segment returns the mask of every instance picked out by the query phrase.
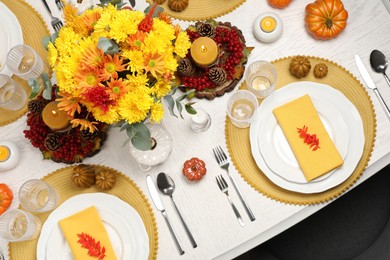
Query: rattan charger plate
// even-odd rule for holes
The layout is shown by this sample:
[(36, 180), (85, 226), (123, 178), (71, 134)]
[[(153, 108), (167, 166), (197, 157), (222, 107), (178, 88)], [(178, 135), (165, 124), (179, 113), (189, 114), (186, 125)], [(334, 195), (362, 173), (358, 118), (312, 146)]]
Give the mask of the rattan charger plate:
[[(47, 52), (42, 43), (42, 38), (50, 34), (46, 24), (40, 14), (29, 4), (22, 0), (1, 0), (16, 16), (22, 28), (24, 44), (30, 45), (41, 57), (45, 61), (47, 56)], [(24, 115), (27, 111), (27, 103), (23, 108), (17, 111), (13, 111), (0, 108), (0, 126), (8, 124), (15, 121)], [(29, 96), (31, 92), (31, 88), (28, 86), (27, 82), (14, 75), (12, 78), (19, 84), (27, 91), (27, 95)]]
[[(116, 196), (130, 205), (138, 212), (142, 219), (149, 237), (149, 260), (157, 259), (158, 239), (158, 234), (157, 227), (153, 211), (145, 195), (131, 179), (125, 175), (113, 169), (104, 166), (94, 165), (98, 170), (107, 169), (114, 171), (116, 175), (116, 183), (114, 187), (105, 193)], [(76, 188), (71, 181), (71, 175), (75, 166), (62, 168), (44, 177), (43, 180), (52, 185), (58, 192), (60, 199), (60, 203), (76, 195), (84, 193), (103, 192), (94, 186), (86, 189)], [(14, 243), (10, 243), (9, 249), (11, 259), (17, 260), (32, 259), (36, 259), (36, 249), (38, 241), (38, 238), (30, 241)], [(51, 212), (34, 214), (38, 216), (43, 224), (50, 214)]]
[[(365, 139), (363, 154), (355, 169), (347, 180), (340, 184), (323, 192), (318, 193), (306, 194), (289, 191), (278, 186), (269, 180), (257, 165), (251, 154), (249, 135), (249, 128), (243, 129), (236, 128), (230, 121), (228, 117), (226, 118), (225, 131), (227, 146), (232, 160), (238, 171), (246, 182), (251, 185), (254, 189), (268, 197), (286, 203), (304, 205), (321, 203), (332, 199), (340, 195), (353, 185), (360, 177), (369, 162), (373, 149), (376, 133), (376, 121), (374, 108), (367, 92), (359, 81), (349, 72), (344, 68), (337, 64), (329, 60), (316, 57), (307, 56), (311, 62), (312, 68), (319, 63), (325, 63), (328, 67), (328, 75), (321, 79), (314, 78), (312, 70), (306, 78), (298, 80), (289, 73), (289, 63), (293, 57), (287, 57), (273, 61), (278, 73), (278, 78), (276, 88), (281, 88), (289, 83), (303, 81), (310, 81), (330, 85), (344, 94), (357, 108), (361, 116), (363, 123)], [(243, 83), (240, 88), (245, 89), (247, 84)]]
[[(170, 16), (177, 19), (185, 21), (199, 21), (217, 18), (231, 12), (243, 4), (247, 0), (189, 0), (189, 4), (184, 10), (180, 12), (176, 12), (171, 10), (168, 5), (169, 0), (165, 0), (161, 5), (166, 13)], [(154, 0), (146, 0), (150, 3), (154, 3)]]

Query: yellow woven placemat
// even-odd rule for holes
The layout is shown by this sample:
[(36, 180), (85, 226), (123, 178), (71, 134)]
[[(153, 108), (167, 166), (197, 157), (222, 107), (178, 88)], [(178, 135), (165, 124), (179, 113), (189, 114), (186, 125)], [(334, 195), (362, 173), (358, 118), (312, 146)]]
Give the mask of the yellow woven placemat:
[[(234, 164), (241, 175), (245, 180), (249, 184), (255, 189), (270, 198), (286, 203), (303, 205), (321, 203), (334, 198), (338, 196), (344, 192), (356, 182), (366, 167), (370, 158), (373, 149), (376, 132), (376, 125), (375, 112), (370, 98), (367, 92), (359, 81), (349, 72), (346, 69), (335, 63), (326, 59), (308, 56), (312, 66), (312, 69), (307, 77), (299, 80), (292, 76), (289, 72), (288, 68), (292, 57), (283, 58), (272, 62), (275, 66), (277, 70), (278, 76), (276, 88), (280, 88), (292, 82), (307, 81), (311, 81), (329, 85), (343, 93), (357, 108), (361, 116), (364, 128), (365, 142), (363, 154), (354, 171), (347, 180), (335, 187), (320, 193), (306, 194), (286, 190), (276, 185), (268, 179), (264, 173), (259, 169), (251, 153), (249, 134), (249, 128), (243, 129), (236, 128), (227, 117), (226, 120), (225, 130), (227, 146), (231, 157)], [(325, 63), (328, 67), (329, 71), (327, 76), (321, 79), (314, 78), (313, 71), (314, 66), (320, 62)], [(240, 88), (246, 89), (246, 84), (242, 84)]]
[[(41, 57), (45, 61), (47, 56), (47, 52), (45, 48), (41, 44), (43, 37), (49, 35), (50, 33), (43, 19), (39, 13), (29, 4), (22, 0), (1, 0), (16, 16), (22, 28), (24, 44), (30, 45)], [(5, 125), (17, 120), (24, 115), (27, 111), (27, 103), (23, 108), (17, 111), (13, 111), (0, 108), (0, 126)], [(31, 92), (31, 88), (30, 88), (25, 80), (23, 80), (16, 76), (11, 77), (24, 88), (29, 96)]]
[[(168, 3), (171, 0), (166, 0), (161, 6), (163, 7), (165, 12), (172, 17), (180, 20), (187, 21), (199, 21), (217, 18), (231, 12), (243, 4), (247, 0), (189, 0), (189, 4), (182, 12), (177, 12), (173, 11), (169, 8)], [(154, 0), (146, 0), (150, 3), (154, 3)]]
[[(107, 169), (114, 171), (116, 174), (117, 180), (114, 187), (106, 193), (116, 196), (129, 204), (138, 212), (142, 219), (149, 237), (149, 260), (157, 259), (158, 239), (158, 233), (155, 218), (151, 207), (147, 199), (143, 193), (131, 179), (125, 175), (113, 169), (104, 166), (94, 165), (98, 170)], [(86, 189), (76, 188), (71, 181), (71, 175), (75, 166), (70, 166), (58, 170), (44, 177), (43, 180), (55, 187), (59, 195), (61, 203), (70, 198), (83, 193), (102, 192), (94, 186)], [(14, 243), (10, 243), (9, 249), (11, 259), (16, 260), (35, 259), (38, 238), (31, 241)], [(43, 224), (51, 212), (36, 214), (40, 219)]]

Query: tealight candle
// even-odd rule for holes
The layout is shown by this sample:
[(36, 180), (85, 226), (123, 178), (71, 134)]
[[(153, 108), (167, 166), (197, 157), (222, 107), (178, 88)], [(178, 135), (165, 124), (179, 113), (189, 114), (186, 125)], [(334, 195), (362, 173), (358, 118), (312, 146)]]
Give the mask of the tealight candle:
[(200, 67), (207, 67), (214, 64), (217, 60), (218, 59), (219, 51), (217, 44), (214, 40), (208, 37), (200, 37), (194, 41), (191, 46), (190, 51), (192, 58), (196, 64)]
[(254, 34), (256, 38), (260, 41), (265, 42), (272, 42), (276, 40), (281, 36), (283, 29), (283, 25), (282, 21), (278, 15), (274, 13), (268, 12), (262, 14), (258, 16), (254, 23), (253, 28)]
[(58, 105), (57, 107), (57, 102), (53, 101), (46, 105), (42, 112), (42, 118), (45, 124), (50, 128), (55, 131), (61, 132), (62, 131), (66, 131), (70, 125), (70, 121), (65, 111), (59, 110)]
[(193, 131), (197, 132), (201, 132), (205, 131), (210, 127), (211, 123), (211, 118), (209, 114), (204, 110), (200, 108), (198, 108), (196, 109), (197, 113), (196, 114), (191, 116), (190, 121), (190, 126)]
[(0, 171), (5, 171), (14, 168), (19, 160), (19, 151), (17, 147), (14, 143), (10, 141), (0, 140)]

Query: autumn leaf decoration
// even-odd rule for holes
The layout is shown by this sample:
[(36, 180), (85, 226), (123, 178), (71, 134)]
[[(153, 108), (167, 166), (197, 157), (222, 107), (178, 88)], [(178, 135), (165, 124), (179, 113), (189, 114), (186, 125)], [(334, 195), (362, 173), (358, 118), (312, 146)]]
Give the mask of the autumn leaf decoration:
[(95, 242), (95, 238), (85, 233), (77, 234), (77, 235), (79, 238), (79, 240), (77, 242), (81, 244), (82, 248), (88, 249), (88, 255), (96, 258), (100, 260), (105, 258), (105, 247), (100, 245), (100, 241)]
[(305, 124), (302, 128), (297, 128), (299, 135), (299, 137), (304, 139), (304, 143), (308, 144), (312, 150), (313, 151), (315, 151), (320, 148), (319, 145), (319, 140), (316, 135), (317, 134), (309, 134), (308, 132), (308, 128)]

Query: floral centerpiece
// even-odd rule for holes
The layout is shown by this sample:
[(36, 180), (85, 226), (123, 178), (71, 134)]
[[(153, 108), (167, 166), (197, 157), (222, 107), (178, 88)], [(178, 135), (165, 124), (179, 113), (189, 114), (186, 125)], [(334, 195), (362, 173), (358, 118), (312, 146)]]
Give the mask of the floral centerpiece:
[[(167, 100), (170, 112), (174, 114), (173, 109), (176, 105), (179, 112), (183, 109), (181, 102), (188, 93), (174, 100), (172, 94), (175, 89), (172, 85), (175, 78), (174, 74), (178, 66), (178, 59), (185, 57), (191, 44), (188, 34), (177, 25), (173, 25), (169, 17), (156, 5), (150, 6), (145, 13), (128, 9), (120, 9), (116, 6), (109, 4), (90, 9), (79, 15), (76, 8), (67, 4), (64, 9), (65, 26), (56, 34), (51, 36), (47, 45), (49, 56), (49, 62), (56, 76), (58, 89), (57, 95), (58, 107), (66, 112), (71, 119), (72, 126), (87, 129), (92, 133), (96, 130), (96, 125), (100, 122), (108, 124), (118, 124), (126, 131), (134, 146), (145, 150), (150, 147), (148, 130), (143, 123), (147, 120), (153, 123), (158, 123), (162, 120), (164, 113), (163, 99)], [(83, 106), (97, 121), (91, 121), (90, 117), (76, 118), (75, 114), (80, 113)], [(184, 105), (188, 112), (193, 113), (192, 103)]]

